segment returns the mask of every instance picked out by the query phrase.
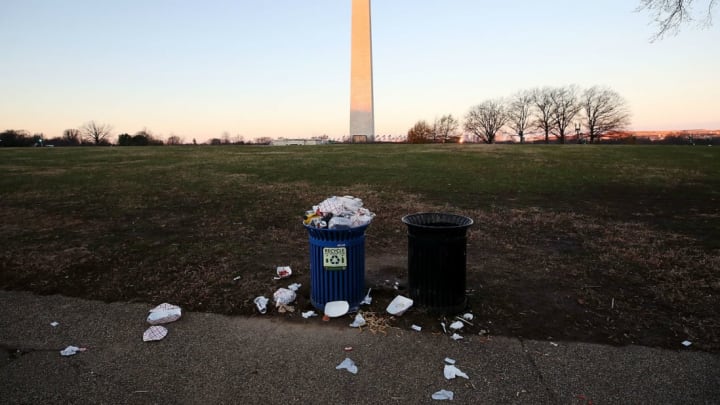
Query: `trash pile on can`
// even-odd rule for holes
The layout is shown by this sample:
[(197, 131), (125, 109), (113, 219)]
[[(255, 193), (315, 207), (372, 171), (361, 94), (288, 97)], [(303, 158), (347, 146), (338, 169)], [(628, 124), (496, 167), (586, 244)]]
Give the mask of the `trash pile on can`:
[(311, 210), (306, 211), (303, 217), (303, 224), (310, 227), (318, 228), (335, 229), (337, 230), (354, 228), (369, 225), (375, 214), (368, 209), (363, 207), (363, 201), (359, 198), (351, 196), (332, 196), (318, 204), (313, 206)]

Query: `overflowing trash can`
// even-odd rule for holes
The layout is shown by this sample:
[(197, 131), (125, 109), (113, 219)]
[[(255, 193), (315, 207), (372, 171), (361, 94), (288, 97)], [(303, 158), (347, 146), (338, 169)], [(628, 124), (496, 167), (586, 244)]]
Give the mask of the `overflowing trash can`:
[(365, 232), (374, 216), (372, 212), (362, 207), (362, 200), (351, 196), (330, 197), (305, 213), (304, 224), (309, 236), (311, 304), (320, 311), (325, 311), (325, 303), (336, 301), (348, 301), (350, 311), (356, 311), (365, 296)]
[(416, 304), (440, 311), (455, 312), (464, 309), (467, 303), (466, 292), (466, 261), (467, 229), (474, 224), (471, 218), (459, 215), (443, 213), (418, 213), (404, 216), (401, 221), (408, 226), (408, 274), (409, 294)]

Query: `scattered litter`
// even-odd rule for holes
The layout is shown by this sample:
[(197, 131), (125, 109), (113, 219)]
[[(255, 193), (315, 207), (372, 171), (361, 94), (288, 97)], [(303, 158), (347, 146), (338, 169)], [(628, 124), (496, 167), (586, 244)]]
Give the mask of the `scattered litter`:
[(413, 300), (405, 297), (401, 295), (397, 295), (387, 307), (387, 312), (395, 316), (400, 316), (410, 308), (413, 304)]
[(164, 324), (176, 321), (181, 317), (181, 307), (167, 303), (163, 303), (150, 310), (150, 314), (148, 315), (147, 322), (152, 325)]
[(454, 321), (456, 322), (451, 323), (449, 327), (452, 330), (459, 330), (463, 328), (464, 326), (463, 322), (459, 321)]
[(481, 329), (478, 333), (478, 335), (483, 336), (488, 334), (489, 332), (489, 331), (485, 329)]
[(288, 289), (293, 291), (296, 292), (297, 292), (302, 285), (303, 284), (297, 283), (293, 283), (288, 286)]
[(688, 347), (692, 345), (692, 342), (691, 342), (687, 340), (686, 340), (682, 342), (682, 346), (683, 345), (686, 347)]
[(455, 319), (464, 323), (471, 326), (475, 326), (474, 325), (463, 317), (455, 317)]
[(263, 296), (259, 296), (254, 299), (254, 302), (258, 310), (261, 314), (265, 314), (267, 310), (267, 304), (269, 301), (269, 299)]
[(461, 317), (464, 319), (468, 321), (472, 321), (474, 319), (474, 315), (471, 313), (466, 313)]
[(273, 295), (273, 299), (277, 308), (281, 305), (288, 305), (292, 303), (296, 299), (296, 295), (295, 291), (289, 289), (283, 288), (279, 288)]
[(76, 354), (79, 352), (83, 352), (87, 350), (86, 348), (81, 348), (74, 346), (68, 346), (59, 353), (63, 356), (71, 356)]
[(294, 312), (295, 312), (295, 307), (293, 306), (288, 305), (284, 304), (278, 304), (277, 307), (279, 313)]
[(412, 326), (411, 324), (411, 329), (416, 330), (414, 331), (420, 332), (422, 329), (422, 327), (414, 324)]
[(444, 367), (444, 374), (445, 378), (449, 380), (457, 377), (461, 377), (467, 379), (469, 379), (468, 375), (463, 372), (454, 365), (450, 364), (446, 364)]
[(290, 266), (278, 266), (276, 270), (277, 276), (273, 278), (275, 279), (273, 280), (278, 280), (286, 278), (291, 276), (292, 274), (292, 270)]
[(394, 288), (395, 290), (399, 290), (399, 283), (397, 280), (394, 284)]
[(371, 289), (369, 289), (366, 295), (363, 300), (362, 299), (361, 305), (371, 305), (372, 301), (372, 297), (370, 295)]
[(167, 335), (168, 331), (164, 326), (152, 326), (147, 329), (143, 334), (143, 341), (145, 342), (162, 340)]
[(241, 277), (243, 276), (237, 276), (233, 278), (233, 281), (237, 281), (243, 278)]
[(318, 316), (318, 315), (315, 311), (311, 310), (303, 312), (301, 314), (303, 318), (308, 319), (308, 318)]
[(59, 325), (59, 323), (55, 321), (54, 321), (49, 324), (54, 327), (60, 326)]
[(326, 316), (334, 318), (335, 317), (339, 317), (345, 315), (349, 310), (349, 303), (346, 301), (332, 301), (325, 304), (324, 312)]
[(336, 365), (336, 369), (340, 370), (341, 369), (347, 369), (350, 373), (355, 374), (357, 374), (358, 370), (358, 368), (354, 362), (349, 358), (344, 358), (346, 359), (337, 366)]
[(349, 346), (347, 346), (342, 349), (346, 352), (349, 352), (353, 350), (353, 347)]
[(551, 345), (555, 347), (556, 347), (560, 346), (556, 343), (554, 342), (549, 342), (550, 344)]
[(354, 321), (348, 326), (355, 328), (359, 328), (366, 325), (366, 321), (362, 316), (361, 314), (357, 314), (354, 319)]
[(440, 323), (440, 324), (442, 328), (444, 333), (447, 333), (446, 324), (443, 322)]
[(463, 339), (463, 336), (460, 335), (456, 333), (452, 333), (454, 334), (451, 337), (451, 339), (455, 340), (455, 341)]
[(446, 390), (442, 389), (442, 390), (436, 392), (432, 394), (432, 399), (437, 400), (448, 400), (452, 401), (454, 397), (454, 393), (451, 391)]
[(444, 360), (445, 363), (452, 365), (453, 365), (457, 362), (454, 359), (446, 357)]

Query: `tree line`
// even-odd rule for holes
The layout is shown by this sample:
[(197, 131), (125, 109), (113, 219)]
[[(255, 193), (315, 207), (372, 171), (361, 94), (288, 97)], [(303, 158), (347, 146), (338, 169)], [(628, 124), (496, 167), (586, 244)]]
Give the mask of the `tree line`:
[(621, 95), (609, 87), (595, 86), (582, 90), (576, 84), (557, 87), (545, 87), (519, 91), (508, 98), (488, 99), (470, 108), (462, 123), (451, 115), (442, 116), (431, 125), (425, 120), (420, 120), (408, 131), (407, 138), (408, 143), (454, 142), (467, 135), (473, 141), (491, 144), (496, 142), (499, 133), (505, 133), (524, 144), (530, 135), (541, 135), (545, 143), (549, 143), (551, 137), (564, 144), (568, 140), (570, 133), (574, 129), (577, 141), (594, 143), (606, 135), (624, 130), (630, 123), (630, 111), (626, 101)]

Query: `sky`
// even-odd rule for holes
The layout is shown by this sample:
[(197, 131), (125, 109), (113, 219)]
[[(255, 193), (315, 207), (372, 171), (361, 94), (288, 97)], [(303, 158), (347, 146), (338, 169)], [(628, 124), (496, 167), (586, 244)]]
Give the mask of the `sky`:
[[(20, 129), (52, 138), (92, 120), (113, 126), (113, 140), (117, 134), (147, 130), (162, 139), (172, 135), (201, 142), (227, 134), (249, 140), (261, 137), (306, 138), (325, 135), (337, 140), (349, 134), (351, 0), (209, 0), (205, 1), (165, 0), (1, 0), (0, 5), (0, 130)], [(489, 99), (508, 97), (517, 91), (545, 86), (577, 85), (583, 88), (599, 85), (611, 87), (626, 99), (632, 113), (632, 130), (720, 129), (720, 19), (715, 9), (715, 25), (705, 29), (692, 25), (684, 26), (678, 35), (651, 42), (656, 29), (649, 14), (635, 11), (639, 0), (578, 1), (574, 0), (520, 1), (453, 0), (374, 0), (372, 4), (375, 134), (403, 135), (419, 120), (431, 121), (448, 113), (462, 120), (470, 108)]]

